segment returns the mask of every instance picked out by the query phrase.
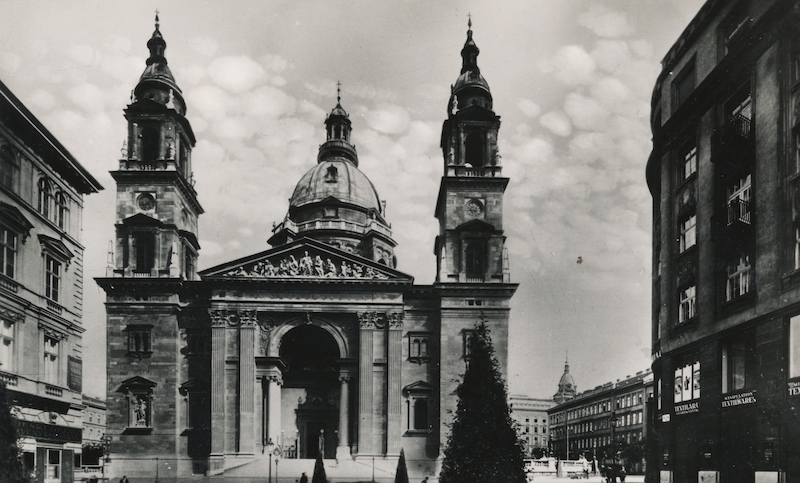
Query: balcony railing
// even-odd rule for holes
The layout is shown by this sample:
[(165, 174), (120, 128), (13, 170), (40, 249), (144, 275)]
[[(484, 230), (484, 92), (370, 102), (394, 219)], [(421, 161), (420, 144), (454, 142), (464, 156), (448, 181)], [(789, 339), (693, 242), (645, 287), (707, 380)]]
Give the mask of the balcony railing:
[(0, 380), (4, 382), (8, 386), (17, 386), (19, 382), (19, 378), (16, 374), (12, 374), (5, 372), (0, 372)]
[(751, 219), (750, 202), (740, 199), (736, 199), (729, 202), (727, 206), (727, 225), (729, 226), (735, 223), (743, 223), (751, 226)]
[(488, 166), (481, 168), (475, 168), (467, 166), (447, 166), (447, 176), (466, 177), (501, 177), (501, 166)]
[(370, 221), (366, 226), (358, 223), (335, 219), (329, 220), (320, 219), (297, 224), (289, 220), (287, 220), (273, 228), (273, 234), (283, 229), (287, 229), (299, 233), (308, 231), (324, 229), (331, 230), (338, 230), (361, 234), (365, 234), (371, 231), (375, 231), (388, 237), (392, 236), (391, 229), (380, 223), (375, 221)]
[(711, 162), (723, 166), (726, 170), (735, 171), (752, 163), (754, 159), (754, 152), (753, 127), (751, 119), (740, 114), (731, 117), (728, 122), (718, 128), (712, 136), (712, 153)]
[(46, 384), (45, 387), (45, 393), (50, 396), (61, 397), (62, 397), (63, 393), (63, 389), (57, 386), (49, 385), (51, 384)]
[(730, 134), (734, 134), (747, 139), (751, 139), (752, 132), (751, 129), (751, 119), (740, 114), (731, 117), (728, 123), (728, 129)]

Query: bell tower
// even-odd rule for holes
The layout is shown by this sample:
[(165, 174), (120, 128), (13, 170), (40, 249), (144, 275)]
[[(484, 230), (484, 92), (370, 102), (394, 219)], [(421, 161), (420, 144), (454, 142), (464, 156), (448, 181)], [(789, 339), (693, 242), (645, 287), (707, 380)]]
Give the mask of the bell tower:
[(505, 250), (502, 220), (503, 196), (509, 180), (501, 176), (501, 161), (497, 146), (500, 118), (492, 109), (492, 93), (477, 64), (479, 49), (473, 40), (470, 19), (467, 39), (461, 52), (462, 68), (459, 76), (452, 87), (447, 116), (442, 129), (441, 144), (444, 160), (444, 174), (441, 181), (435, 214), (441, 226), (433, 250), (437, 258), (437, 283), (509, 283), (507, 255)]
[(185, 117), (186, 107), (182, 94), (167, 64), (165, 53), (166, 43), (159, 29), (158, 14), (156, 17), (155, 30), (147, 43), (150, 53), (145, 69), (132, 93), (131, 103), (124, 111), (128, 126), (127, 138), (123, 145), (119, 169), (111, 172), (117, 184), (115, 253), (113, 267), (109, 267), (108, 277), (165, 278), (192, 280), (196, 279), (196, 263), (199, 247), (197, 236), (197, 218), (204, 212), (197, 199), (191, 168), (191, 153), (196, 141), (190, 123)]

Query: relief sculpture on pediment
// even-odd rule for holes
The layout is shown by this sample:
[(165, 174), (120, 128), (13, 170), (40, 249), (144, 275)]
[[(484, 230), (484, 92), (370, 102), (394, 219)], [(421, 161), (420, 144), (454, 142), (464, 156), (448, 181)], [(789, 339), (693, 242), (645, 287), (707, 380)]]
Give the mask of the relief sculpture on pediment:
[(244, 265), (230, 270), (223, 275), (227, 277), (302, 277), (325, 278), (374, 279), (389, 279), (387, 275), (368, 266), (343, 260), (339, 266), (329, 258), (324, 259), (319, 255), (311, 256), (306, 250), (299, 261), (293, 254), (280, 260), (277, 265), (267, 259), (261, 260), (251, 265)]

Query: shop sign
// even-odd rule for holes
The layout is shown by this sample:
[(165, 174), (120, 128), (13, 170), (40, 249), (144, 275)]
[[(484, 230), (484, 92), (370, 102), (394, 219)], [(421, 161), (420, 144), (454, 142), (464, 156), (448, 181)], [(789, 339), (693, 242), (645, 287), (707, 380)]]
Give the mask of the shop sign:
[(667, 423), (670, 422), (671, 416), (670, 414), (662, 414), (661, 416), (661, 420), (663, 423)]
[(787, 383), (788, 395), (789, 396), (800, 396), (800, 381), (791, 381)]
[(17, 429), (20, 435), (36, 438), (38, 440), (45, 440), (59, 443), (82, 442), (82, 429), (78, 427), (69, 427), (42, 423), (34, 421), (22, 420), (16, 420)]
[(682, 415), (694, 413), (699, 413), (699, 401), (694, 401), (696, 402), (683, 403), (675, 405), (674, 411), (676, 416), (678, 415)]
[(755, 390), (729, 395), (724, 396), (721, 405), (722, 408), (726, 408), (742, 406), (753, 404), (757, 403), (756, 394)]

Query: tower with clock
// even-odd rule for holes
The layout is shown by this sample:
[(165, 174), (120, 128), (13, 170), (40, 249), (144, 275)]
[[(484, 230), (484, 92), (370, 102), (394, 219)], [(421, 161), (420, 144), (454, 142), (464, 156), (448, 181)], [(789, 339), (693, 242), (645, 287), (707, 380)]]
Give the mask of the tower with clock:
[(452, 87), (448, 115), (442, 128), (441, 145), (444, 157), (444, 170), (435, 211), (440, 227), (434, 250), (438, 260), (437, 279), (438, 283), (498, 283), (509, 282), (502, 222), (503, 196), (509, 180), (501, 176), (501, 164), (496, 143), (501, 120), (492, 109), (492, 97), (488, 84), (480, 72), (477, 62), (479, 50), (472, 38), (471, 21), (466, 42), (461, 52), (462, 66), (460, 75)]

